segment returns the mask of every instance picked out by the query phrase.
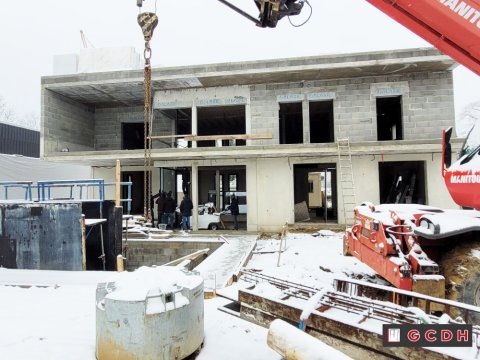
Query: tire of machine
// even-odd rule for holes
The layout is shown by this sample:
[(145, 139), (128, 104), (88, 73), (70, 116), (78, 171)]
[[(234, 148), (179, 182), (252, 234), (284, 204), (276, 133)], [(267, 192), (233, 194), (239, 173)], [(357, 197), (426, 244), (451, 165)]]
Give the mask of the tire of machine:
[[(452, 300), (473, 305), (480, 307), (480, 241), (464, 241), (446, 253), (439, 262), (441, 274), (446, 278), (446, 298)], [(476, 314), (469, 313), (470, 321), (475, 324), (480, 324), (480, 314)], [(473, 254), (472, 250), (478, 250), (478, 257)], [(453, 314), (454, 316), (461, 314)]]

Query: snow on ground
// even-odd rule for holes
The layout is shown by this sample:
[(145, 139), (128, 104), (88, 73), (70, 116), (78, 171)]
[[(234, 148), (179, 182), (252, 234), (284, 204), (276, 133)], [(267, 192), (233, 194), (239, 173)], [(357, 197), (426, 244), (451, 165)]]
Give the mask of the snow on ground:
[(82, 360), (95, 359), (95, 292), (96, 286), (68, 286), (41, 288), (36, 287), (26, 288), (3, 286), (0, 289), (1, 308), (0, 306), (0, 348), (1, 358), (22, 360), (33, 359), (40, 360), (61, 359)]
[[(95, 360), (95, 285), (65, 285), (65, 286), (44, 288), (36, 287), (25, 288), (8, 286), (0, 286), (1, 305), (0, 309), (0, 359), (31, 360), (58, 360), (62, 359), (77, 360)], [(258, 326), (217, 310), (219, 306), (223, 305), (229, 301), (219, 298), (205, 301), (205, 340), (204, 347), (197, 359), (220, 360), (226, 359), (235, 360), (280, 360), (279, 356), (266, 345), (267, 329)]]
[(199, 360), (210, 360), (215, 359), (222, 360), (226, 359), (231, 360), (279, 360), (283, 358), (267, 346), (267, 329), (217, 310), (217, 308), (231, 302), (221, 298), (210, 299), (205, 301), (205, 338), (204, 347), (196, 359)]
[[(79, 359), (84, 360), (95, 359), (95, 299), (96, 283), (116, 279), (116, 273), (93, 272), (61, 272), (0, 269), (0, 284), (25, 284), (50, 285), (55, 284), (59, 286), (21, 288), (23, 287), (0, 286), (0, 353), (2, 359), (31, 360)], [(342, 234), (315, 237), (311, 235), (293, 233), (288, 235), (286, 243), (286, 250), (282, 253), (280, 261), (281, 266), (277, 267), (278, 253), (271, 253), (278, 250), (280, 241), (276, 240), (259, 240), (256, 252), (247, 268), (263, 269), (266, 274), (311, 286), (320, 287), (331, 283), (333, 278), (348, 276), (366, 279), (374, 279), (374, 272), (354, 258), (342, 256)], [(268, 347), (266, 343), (267, 330), (263, 328), (217, 310), (218, 306), (225, 304), (228, 300), (218, 299), (205, 300), (205, 345), (197, 359), (201, 360), (220, 359), (279, 360), (280, 356)]]
[(333, 279), (338, 278), (350, 277), (367, 281), (373, 281), (377, 283), (386, 284), (383, 280), (378, 279), (373, 270), (353, 257), (349, 256), (343, 256), (343, 233), (335, 233), (330, 236), (313, 236), (309, 234), (297, 233), (289, 233), (284, 246), (285, 251), (280, 255), (280, 267), (277, 266), (280, 241), (271, 239), (257, 241), (256, 252), (246, 268), (260, 270), (267, 275), (302, 284), (307, 286), (319, 288), (325, 286), (332, 285)]

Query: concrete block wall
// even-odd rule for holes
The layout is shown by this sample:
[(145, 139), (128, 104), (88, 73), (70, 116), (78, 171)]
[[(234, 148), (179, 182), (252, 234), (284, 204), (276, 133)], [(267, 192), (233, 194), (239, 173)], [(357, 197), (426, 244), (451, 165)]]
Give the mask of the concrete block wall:
[(146, 241), (138, 240), (128, 240), (126, 268), (129, 272), (141, 266), (163, 265), (164, 264), (182, 257), (207, 248), (209, 249), (208, 256), (216, 250), (222, 245), (225, 244), (221, 241), (201, 241), (163, 240), (159, 241), (151, 240)]
[[(157, 110), (154, 112), (153, 129), (153, 135), (175, 135), (175, 120), (169, 117), (162, 111)], [(173, 138), (171, 139), (165, 139), (161, 141), (153, 141), (151, 146), (155, 149), (173, 147), (175, 144), (175, 139)]]
[[(377, 141), (377, 130), (376, 97), (402, 95), (402, 110), (404, 133), (404, 140), (437, 139), (441, 137), (440, 128), (454, 125), (453, 77), (450, 71), (427, 73), (427, 72), (385, 76), (378, 76), (331, 80), (310, 81), (295, 83), (269, 84), (254, 85), (250, 87), (251, 125), (252, 133), (273, 132), (273, 140), (262, 140), (255, 143), (257, 145), (279, 144), (279, 106), (278, 97), (284, 96), (301, 97), (304, 111), (308, 108), (308, 94), (317, 93), (323, 94), (334, 101), (334, 124), (335, 138), (339, 136), (348, 136), (352, 142), (369, 141)], [(309, 129), (304, 129), (306, 139), (309, 139)]]
[(139, 106), (137, 107), (103, 108), (97, 109), (95, 115), (95, 150), (119, 150), (122, 146), (122, 123), (127, 122), (136, 122), (143, 123), (144, 119), (143, 106)]
[(59, 152), (67, 148), (70, 152), (75, 151), (87, 151), (94, 150), (94, 119), (95, 109), (74, 101), (45, 88), (42, 89), (41, 140), (40, 139), (41, 156)]

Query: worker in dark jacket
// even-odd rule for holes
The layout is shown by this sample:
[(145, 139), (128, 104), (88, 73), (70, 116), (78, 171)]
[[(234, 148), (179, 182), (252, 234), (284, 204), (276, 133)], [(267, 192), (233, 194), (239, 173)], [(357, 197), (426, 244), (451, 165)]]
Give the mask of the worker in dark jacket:
[(173, 231), (174, 225), (174, 215), (176, 207), (176, 203), (174, 199), (172, 197), (172, 193), (170, 190), (167, 195), (164, 208), (164, 215), (167, 226), (168, 229), (170, 227)]
[(192, 202), (188, 195), (189, 194), (185, 194), (182, 201), (180, 205), (180, 211), (182, 215), (182, 227), (181, 225), (182, 230), (190, 230), (190, 216), (192, 216), (193, 203)]
[(163, 224), (165, 223), (164, 214), (165, 211), (164, 210), (166, 199), (166, 195), (165, 191), (163, 191), (156, 201), (157, 206), (158, 218), (158, 224)]
[(231, 197), (230, 210), (232, 217), (233, 215), (234, 226), (234, 230), (238, 230), (238, 223), (239, 207), (238, 200), (235, 195), (234, 193)]

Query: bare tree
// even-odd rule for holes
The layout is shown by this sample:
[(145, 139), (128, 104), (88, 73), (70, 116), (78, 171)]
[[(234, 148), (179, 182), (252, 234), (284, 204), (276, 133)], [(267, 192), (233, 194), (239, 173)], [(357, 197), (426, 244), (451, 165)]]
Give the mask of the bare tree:
[(40, 121), (39, 117), (36, 113), (32, 112), (29, 112), (22, 116), (19, 120), (19, 124), (33, 130), (37, 130), (37, 132), (40, 128)]
[(468, 133), (475, 123), (476, 121), (480, 121), (480, 100), (472, 102), (465, 106), (460, 114), (459, 121), (457, 125), (457, 136), (462, 137), (467, 137)]
[(14, 121), (15, 117), (15, 113), (13, 109), (6, 103), (4, 99), (0, 95), (0, 121), (2, 122), (11, 123)]

